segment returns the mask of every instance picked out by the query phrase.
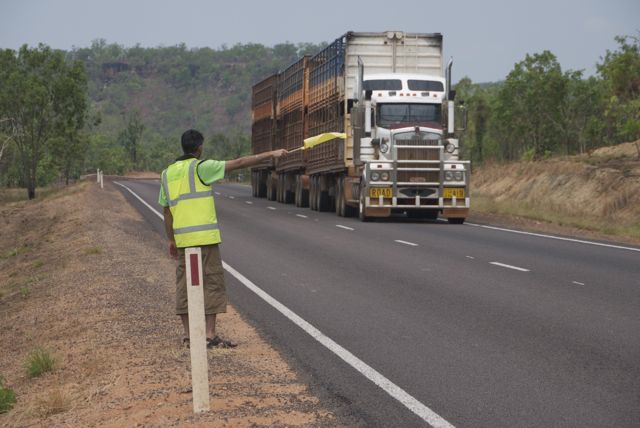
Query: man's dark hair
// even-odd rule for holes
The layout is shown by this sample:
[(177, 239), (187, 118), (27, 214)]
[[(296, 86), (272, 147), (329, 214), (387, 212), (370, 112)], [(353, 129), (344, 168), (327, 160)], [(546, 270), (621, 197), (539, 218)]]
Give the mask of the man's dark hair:
[(182, 134), (181, 139), (181, 143), (184, 154), (190, 154), (194, 153), (199, 146), (203, 143), (204, 139), (203, 135), (198, 131), (193, 129), (189, 129)]

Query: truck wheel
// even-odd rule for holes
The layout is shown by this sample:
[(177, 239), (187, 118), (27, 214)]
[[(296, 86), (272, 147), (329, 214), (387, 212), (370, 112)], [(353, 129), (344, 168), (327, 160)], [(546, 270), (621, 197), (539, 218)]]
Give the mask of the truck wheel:
[(345, 206), (343, 186), (343, 177), (339, 177), (336, 184), (336, 195), (335, 210), (337, 215), (343, 217), (345, 216)]
[(310, 182), (309, 204), (311, 210), (317, 210), (316, 203), (316, 177), (311, 175)]
[(264, 174), (260, 171), (261, 172), (257, 172), (256, 178), (257, 182), (257, 197), (261, 198), (265, 198), (267, 195), (267, 190), (266, 181), (264, 177)]
[(363, 222), (367, 222), (371, 221), (371, 218), (366, 216), (365, 213), (365, 188), (361, 186), (360, 191), (360, 199), (358, 215), (359, 219)]
[(465, 220), (465, 218), (448, 218), (447, 221), (451, 224), (463, 224)]
[(318, 211), (322, 212), (331, 211), (331, 199), (328, 191), (322, 191), (320, 190), (320, 186), (318, 184), (318, 192), (317, 190), (318, 198)]
[(251, 174), (251, 181), (252, 197), (256, 197), (258, 192), (257, 191), (257, 173), (254, 171), (252, 171)]

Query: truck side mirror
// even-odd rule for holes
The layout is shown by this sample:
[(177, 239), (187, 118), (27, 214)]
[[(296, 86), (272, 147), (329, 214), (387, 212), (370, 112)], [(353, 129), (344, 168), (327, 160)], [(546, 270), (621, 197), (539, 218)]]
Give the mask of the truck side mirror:
[(379, 147), (381, 143), (381, 139), (379, 138), (373, 138), (371, 141), (371, 146), (380, 148)]
[(450, 90), (449, 93), (448, 100), (450, 101), (454, 101), (455, 99), (456, 94), (456, 90)]
[(459, 111), (460, 123), (459, 122), (460, 127), (457, 131), (462, 131), (466, 130), (467, 126), (467, 122), (468, 118), (466, 106), (464, 105), (464, 101), (460, 100), (459, 103), (458, 107)]

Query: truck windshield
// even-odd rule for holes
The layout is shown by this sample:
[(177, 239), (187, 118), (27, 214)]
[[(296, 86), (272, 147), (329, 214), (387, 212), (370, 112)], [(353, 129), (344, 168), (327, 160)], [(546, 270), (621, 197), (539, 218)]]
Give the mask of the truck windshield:
[(391, 128), (396, 128), (400, 125), (415, 125), (429, 123), (434, 123), (440, 126), (441, 120), (441, 106), (438, 104), (416, 104), (408, 103), (404, 104), (396, 103), (390, 104), (378, 104), (377, 109), (377, 125), (382, 127)]

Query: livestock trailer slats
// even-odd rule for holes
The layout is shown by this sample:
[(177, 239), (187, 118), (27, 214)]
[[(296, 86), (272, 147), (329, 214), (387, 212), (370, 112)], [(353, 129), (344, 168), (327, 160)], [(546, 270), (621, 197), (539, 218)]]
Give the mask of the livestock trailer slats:
[[(278, 81), (277, 100), (277, 115), (278, 121), (275, 148), (281, 148), (292, 150), (302, 146), (305, 136), (304, 114), (308, 75), (307, 68), (309, 57), (305, 56), (280, 73)], [(281, 157), (276, 165), (277, 172), (304, 168), (303, 152), (294, 152)]]

